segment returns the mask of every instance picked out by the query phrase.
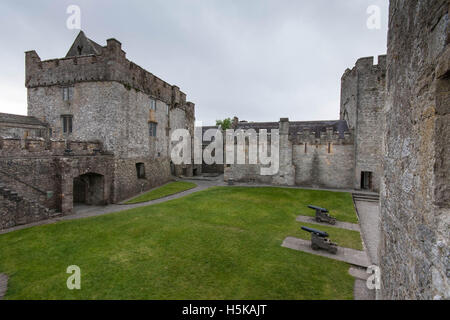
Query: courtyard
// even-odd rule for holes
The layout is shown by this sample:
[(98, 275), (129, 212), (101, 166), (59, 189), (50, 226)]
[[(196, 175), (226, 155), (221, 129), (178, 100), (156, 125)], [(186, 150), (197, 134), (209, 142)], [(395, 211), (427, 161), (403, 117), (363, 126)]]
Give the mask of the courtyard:
[[(151, 205), (143, 205), (119, 212), (37, 226), (0, 235), (0, 273), (5, 273), (9, 278), (5, 299), (250, 299), (353, 299), (354, 279), (349, 273), (349, 264), (323, 257), (280, 247), (287, 236), (309, 239), (310, 235), (299, 228), (303, 225), (317, 227), (329, 233), (331, 238), (341, 246), (362, 250), (361, 237), (359, 232), (296, 222), (297, 215), (314, 215), (313, 211), (307, 209), (306, 205), (313, 204), (331, 209), (340, 222), (358, 223), (351, 194), (340, 192), (269, 187), (258, 188), (214, 186), (178, 198)], [(81, 268), (81, 290), (68, 290), (66, 268), (75, 264)]]

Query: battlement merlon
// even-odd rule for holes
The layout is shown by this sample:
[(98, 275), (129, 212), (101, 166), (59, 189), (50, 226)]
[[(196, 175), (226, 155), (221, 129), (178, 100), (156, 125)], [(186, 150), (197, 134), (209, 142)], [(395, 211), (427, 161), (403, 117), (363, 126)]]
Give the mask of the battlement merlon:
[(378, 63), (374, 65), (374, 58), (373, 56), (369, 57), (364, 57), (357, 60), (354, 67), (351, 69), (347, 68), (341, 78), (341, 81), (343, 81), (349, 76), (353, 75), (357, 72), (361, 72), (364, 73), (368, 71), (380, 71), (384, 73), (386, 72), (386, 63), (387, 55), (379, 55), (378, 58)]
[(162, 101), (173, 107), (183, 107), (186, 103), (186, 94), (181, 91), (177, 86), (173, 86), (154, 75), (126, 58), (126, 52), (122, 50), (122, 45), (117, 39), (107, 39), (107, 45), (99, 48), (99, 54), (92, 54), (80, 55), (42, 61), (35, 50), (25, 52), (25, 61), (26, 67), (25, 86), (29, 88), (53, 86), (66, 86), (81, 82), (106, 81), (115, 81), (121, 83), (128, 89), (134, 89), (145, 93), (154, 98)]
[(314, 131), (306, 130), (300, 131), (294, 134), (289, 134), (289, 140), (292, 144), (297, 145), (307, 144), (312, 145), (326, 145), (331, 142), (334, 145), (349, 145), (354, 144), (354, 137), (353, 130), (346, 131), (342, 134), (336, 131), (331, 128), (327, 128), (327, 132), (320, 132), (319, 138)]
[(50, 156), (88, 156), (109, 155), (111, 154), (104, 149), (102, 142), (98, 141), (80, 141), (61, 139), (47, 139), (35, 137), (29, 138), (0, 137), (0, 158), (7, 157), (27, 157)]

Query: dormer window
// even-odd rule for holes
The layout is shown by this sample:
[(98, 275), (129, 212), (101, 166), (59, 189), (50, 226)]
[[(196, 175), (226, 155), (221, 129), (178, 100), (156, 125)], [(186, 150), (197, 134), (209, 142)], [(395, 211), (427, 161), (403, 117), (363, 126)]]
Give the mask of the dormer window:
[(63, 92), (63, 99), (64, 101), (68, 101), (72, 100), (73, 94), (73, 87), (64, 87), (62, 88)]

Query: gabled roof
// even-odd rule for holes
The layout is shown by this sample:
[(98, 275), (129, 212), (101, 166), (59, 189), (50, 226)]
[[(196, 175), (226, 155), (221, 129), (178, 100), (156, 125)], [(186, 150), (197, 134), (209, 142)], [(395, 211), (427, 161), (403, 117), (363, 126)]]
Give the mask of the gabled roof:
[(86, 55), (94, 54), (97, 55), (101, 54), (102, 50), (103, 47), (89, 38), (87, 38), (83, 31), (80, 31), (74, 42), (68, 52), (66, 56), (67, 57), (72, 57)]
[(17, 115), (15, 114), (0, 113), (0, 123), (1, 123), (22, 124), (40, 126), (46, 126), (48, 125), (44, 122), (34, 117), (30, 116)]

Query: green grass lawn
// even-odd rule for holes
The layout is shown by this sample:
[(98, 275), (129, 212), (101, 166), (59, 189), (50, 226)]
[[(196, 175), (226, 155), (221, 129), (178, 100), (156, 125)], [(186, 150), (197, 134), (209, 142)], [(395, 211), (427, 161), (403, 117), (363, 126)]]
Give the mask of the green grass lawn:
[(124, 203), (129, 204), (140, 203), (158, 199), (182, 192), (196, 187), (197, 185), (195, 183), (180, 181), (172, 182), (150, 191)]
[[(353, 222), (351, 214), (355, 215), (351, 199), (344, 193), (277, 188), (216, 187), (164, 203), (96, 217), (63, 222), (21, 230), (0, 236), (0, 271), (9, 275), (8, 291), (4, 299), (352, 299), (354, 278), (348, 274), (349, 264), (281, 247), (282, 242), (286, 236), (299, 236), (301, 224), (294, 219), (311, 203), (324, 206)], [(81, 269), (81, 290), (68, 290), (66, 285), (68, 265), (78, 265)]]

